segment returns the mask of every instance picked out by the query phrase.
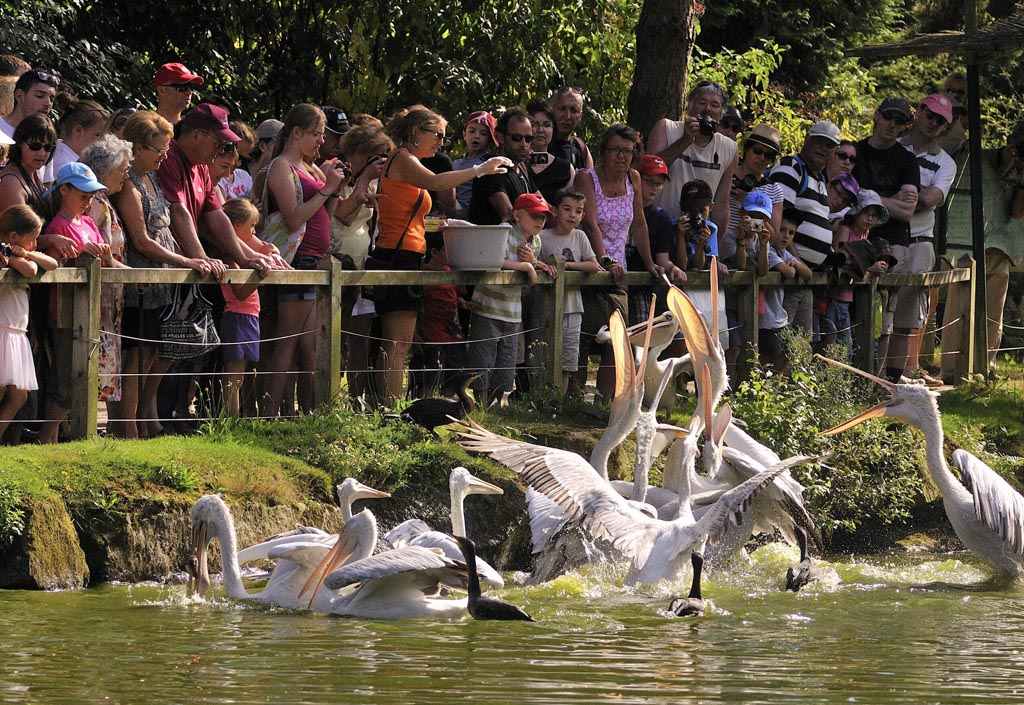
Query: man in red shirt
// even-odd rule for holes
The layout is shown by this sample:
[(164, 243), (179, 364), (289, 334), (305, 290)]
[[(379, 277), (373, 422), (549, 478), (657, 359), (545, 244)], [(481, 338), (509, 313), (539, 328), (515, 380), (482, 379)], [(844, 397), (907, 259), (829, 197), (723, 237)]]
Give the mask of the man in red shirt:
[(209, 171), (208, 166), (220, 151), (241, 139), (229, 129), (227, 111), (217, 106), (202, 103), (183, 117), (180, 138), (171, 141), (168, 156), (157, 173), (160, 186), (170, 206), (172, 234), (185, 256), (209, 260), (212, 274), (220, 278), (226, 270), (224, 262), (207, 254), (207, 248), (214, 257), (222, 253), (243, 268), (249, 267), (265, 273), (272, 268), (280, 267), (281, 263), (269, 256), (255, 252), (237, 238), (230, 222), (221, 209)]

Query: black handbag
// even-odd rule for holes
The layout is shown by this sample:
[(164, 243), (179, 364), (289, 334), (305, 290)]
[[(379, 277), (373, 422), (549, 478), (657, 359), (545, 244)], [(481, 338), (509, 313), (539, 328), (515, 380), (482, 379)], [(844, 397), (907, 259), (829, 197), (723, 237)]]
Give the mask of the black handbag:
[[(408, 222), (394, 249), (385, 255), (376, 247), (370, 252), (364, 263), (364, 270), (393, 270), (402, 251), (401, 245), (423, 200), (425, 191), (421, 188)], [(374, 302), (377, 285), (364, 285), (361, 291), (363, 298)]]
[(174, 301), (164, 310), (161, 320), (158, 354), (161, 359), (174, 361), (191, 359), (202, 355), (219, 346), (221, 342), (213, 320), (212, 305), (202, 294), (198, 285), (176, 286)]

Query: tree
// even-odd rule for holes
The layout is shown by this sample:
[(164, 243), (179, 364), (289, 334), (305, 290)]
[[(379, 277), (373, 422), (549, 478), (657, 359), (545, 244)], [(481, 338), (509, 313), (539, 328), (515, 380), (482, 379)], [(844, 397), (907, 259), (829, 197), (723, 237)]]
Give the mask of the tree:
[(628, 98), (628, 123), (646, 135), (660, 118), (680, 119), (684, 108), (683, 101), (689, 73), (690, 57), (696, 34), (695, 18), (698, 12), (703, 10), (703, 5), (693, 0), (645, 0), (636, 29), (636, 58), (632, 84)]

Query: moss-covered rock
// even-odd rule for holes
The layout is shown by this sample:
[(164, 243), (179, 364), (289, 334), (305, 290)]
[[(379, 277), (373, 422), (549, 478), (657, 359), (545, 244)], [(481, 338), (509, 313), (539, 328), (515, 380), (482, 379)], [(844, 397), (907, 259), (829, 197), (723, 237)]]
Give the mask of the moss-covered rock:
[(24, 588), (54, 590), (86, 587), (90, 580), (90, 572), (70, 515), (63, 501), (55, 495), (30, 500), (25, 509), (25, 530), (4, 556), (0, 556), (0, 588)]

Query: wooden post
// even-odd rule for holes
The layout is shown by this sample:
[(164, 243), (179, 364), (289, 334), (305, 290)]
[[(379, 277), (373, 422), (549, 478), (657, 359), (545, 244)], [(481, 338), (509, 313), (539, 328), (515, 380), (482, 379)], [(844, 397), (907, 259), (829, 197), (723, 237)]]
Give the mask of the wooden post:
[(316, 377), (314, 381), (314, 405), (318, 407), (332, 403), (340, 393), (341, 355), (341, 318), (342, 264), (335, 258), (330, 256), (320, 263), (319, 268), (328, 272), (329, 280), (327, 284), (317, 286), (316, 310), (318, 326)]
[(872, 276), (866, 283), (855, 284), (854, 288), (855, 292), (851, 320), (854, 326), (853, 334), (854, 356), (854, 365), (860, 369), (875, 374), (874, 364), (875, 342), (874, 332), (876, 324), (875, 307), (875, 302), (877, 291), (877, 278)]
[[(980, 353), (984, 358), (987, 367), (987, 350), (980, 350), (975, 346), (978, 339), (975, 329), (975, 323), (972, 317), (976, 311), (976, 297), (978, 290), (976, 279), (978, 275), (978, 263), (974, 258), (969, 258), (968, 267), (971, 271), (971, 280), (966, 284), (955, 284), (951, 286), (962, 287), (961, 291), (967, 296), (960, 309), (960, 329), (959, 352), (956, 356), (954, 368), (954, 379), (957, 383), (975, 371), (977, 358)], [(983, 323), (987, 327), (987, 319)], [(985, 288), (983, 283), (980, 288)], [(948, 351), (943, 350), (944, 354)]]
[[(71, 400), (70, 419), (72, 439), (83, 439), (97, 434), (98, 380), (98, 344), (100, 333), (99, 323), (100, 319), (101, 261), (88, 255), (78, 259), (78, 265), (87, 271), (87, 282), (61, 288), (71, 291), (71, 309), (72, 351), (70, 383)], [(64, 371), (56, 370), (59, 375)]]
[(549, 372), (547, 377), (556, 389), (561, 389), (563, 376), (562, 359), (564, 344), (564, 334), (563, 325), (565, 305), (566, 270), (564, 260), (556, 263), (557, 271), (557, 276), (552, 286), (546, 288), (550, 291), (553, 298), (551, 305), (551, 320), (549, 324), (550, 355), (549, 360)]
[(743, 344), (736, 367), (737, 383), (749, 377), (752, 367), (757, 363), (759, 356), (758, 334), (759, 328), (759, 279), (755, 271), (731, 273), (730, 278), (741, 279), (749, 276), (750, 284), (742, 283), (736, 286), (738, 314), (741, 324), (741, 332)]

